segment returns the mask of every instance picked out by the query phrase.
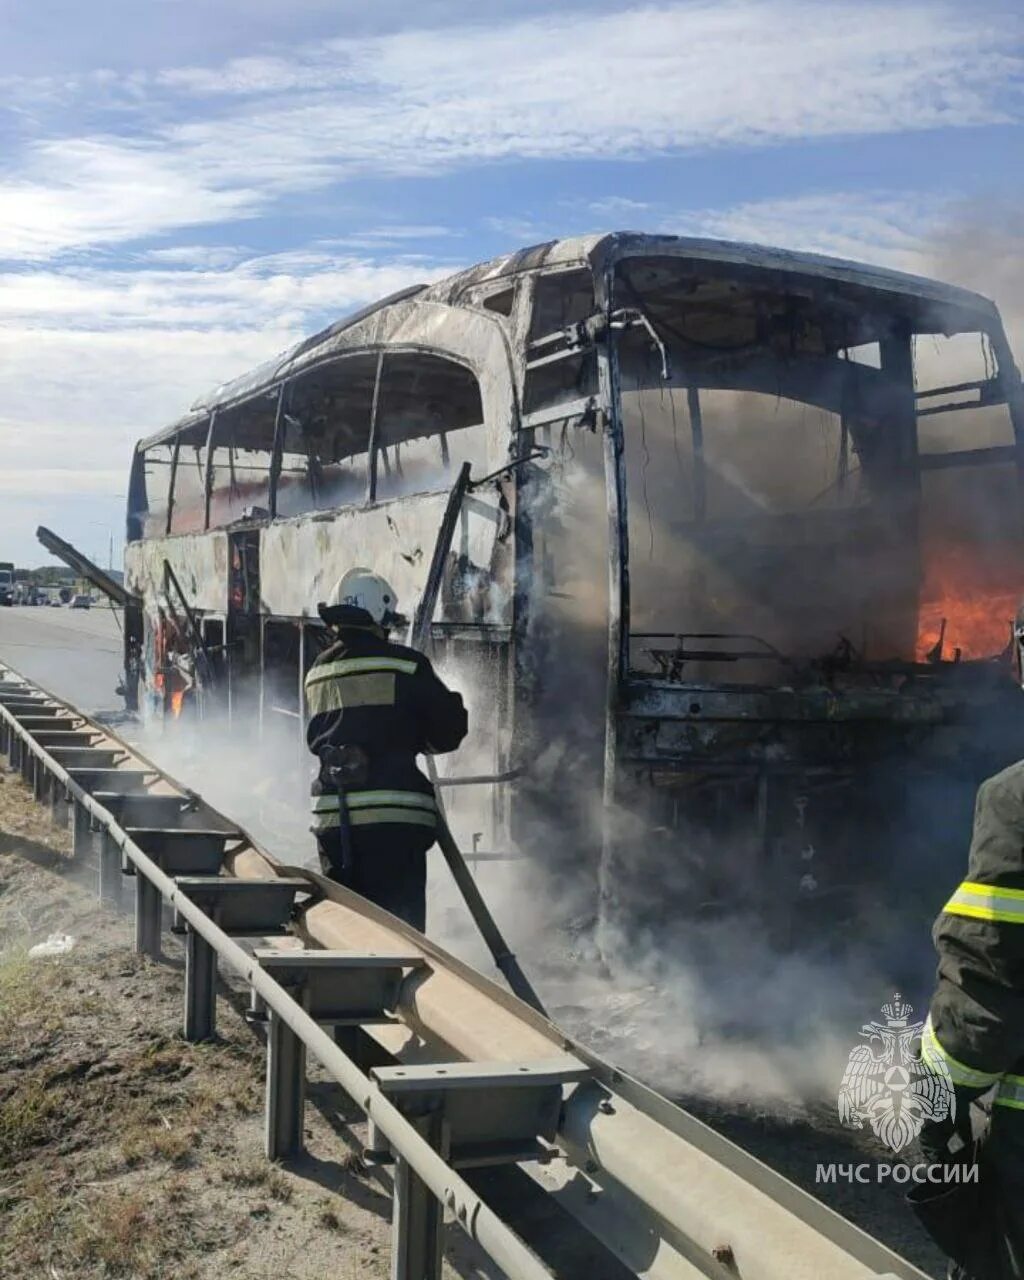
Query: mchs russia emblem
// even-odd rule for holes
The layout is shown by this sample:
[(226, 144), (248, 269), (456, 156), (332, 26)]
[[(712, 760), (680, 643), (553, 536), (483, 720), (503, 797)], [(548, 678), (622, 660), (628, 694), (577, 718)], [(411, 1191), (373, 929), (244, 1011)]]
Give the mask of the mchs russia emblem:
[(898, 992), (892, 1002), (881, 1006), (885, 1023), (874, 1021), (863, 1025), (860, 1034), (866, 1043), (858, 1044), (850, 1053), (838, 1097), (838, 1115), (843, 1126), (860, 1129), (867, 1122), (878, 1139), (895, 1153), (902, 1151), (917, 1137), (926, 1121), (955, 1118), (955, 1094), (953, 1084), (945, 1064), (924, 1062), (917, 1053), (924, 1023), (907, 1021), (914, 1008), (908, 1003), (902, 1003)]

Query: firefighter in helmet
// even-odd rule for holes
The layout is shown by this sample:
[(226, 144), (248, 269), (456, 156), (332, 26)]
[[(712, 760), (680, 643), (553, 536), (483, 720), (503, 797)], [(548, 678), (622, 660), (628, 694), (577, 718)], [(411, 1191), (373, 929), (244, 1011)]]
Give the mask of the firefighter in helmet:
[[(925, 1123), (920, 1144), (928, 1163), (977, 1170), (963, 1180), (972, 1188), (965, 1192), (951, 1176), (941, 1191), (911, 1193), (919, 1214), (951, 1258), (949, 1280), (1001, 1280), (1024, 1276), (1024, 761), (1020, 761), (985, 781), (978, 790), (967, 872), (937, 918), (932, 934), (939, 957), (937, 983), (922, 1036), (921, 1058), (954, 1085), (954, 1104), (945, 1115)], [(1024, 603), (1013, 625), (1013, 664), (1017, 682), (1024, 687)], [(984, 1097), (990, 1120), (978, 1143), (972, 1131), (971, 1103)]]
[(421, 930), (425, 929), (426, 853), (435, 840), (438, 816), (433, 787), (415, 763), (417, 754), (455, 751), (467, 733), (467, 716), (461, 696), (444, 685), (423, 653), (389, 642), (389, 630), (402, 624), (394, 590), (383, 578), (361, 567), (346, 573), (317, 612), (333, 634), (333, 642), (312, 665), (304, 681), (309, 715), (307, 742), (320, 764), (313, 786), (313, 823), (324, 873)]

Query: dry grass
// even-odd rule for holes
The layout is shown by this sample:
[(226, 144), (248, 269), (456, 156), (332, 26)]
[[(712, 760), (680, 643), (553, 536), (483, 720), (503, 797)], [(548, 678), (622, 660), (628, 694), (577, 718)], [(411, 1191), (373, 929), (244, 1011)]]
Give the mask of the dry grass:
[(191, 1194), (182, 1174), (168, 1173), (135, 1186), (119, 1177), (104, 1184), (59, 1181), (50, 1170), (33, 1169), (4, 1193), (10, 1203), (4, 1219), (1, 1253), (20, 1267), (19, 1275), (75, 1277), (88, 1276), (103, 1280), (125, 1277), (134, 1280), (165, 1280), (168, 1275), (184, 1280), (199, 1273), (198, 1261), (182, 1260), (182, 1247), (196, 1236)]
[(197, 1046), (195, 1052), (207, 1061), (203, 1064), (209, 1069), (201, 1072), (190, 1094), (190, 1108), (192, 1116), (197, 1123), (221, 1113), (237, 1115), (254, 1115), (262, 1111), (264, 1102), (261, 1064), (253, 1057), (243, 1064), (228, 1046)]
[[(222, 1040), (190, 1046), (180, 1038), (180, 981), (167, 970), (131, 955), (131, 925), (97, 906), (92, 877), (47, 852), (62, 841), (24, 788), (7, 775), (0, 788), (0, 1279), (26, 1280), (212, 1280), (214, 1276), (270, 1274), (265, 1258), (302, 1257), (301, 1275), (335, 1274), (382, 1280), (387, 1262), (366, 1240), (387, 1238), (374, 1213), (351, 1206), (342, 1212), (322, 1188), (266, 1162), (260, 1152), (264, 1065), (262, 1047), (232, 1010), (223, 1010)], [(26, 948), (54, 931), (71, 933), (79, 942), (67, 958), (30, 960)], [(333, 1152), (332, 1136), (325, 1126), (320, 1140)]]
[(125, 1163), (130, 1167), (156, 1160), (181, 1168), (191, 1164), (200, 1143), (200, 1135), (195, 1129), (172, 1124), (165, 1116), (150, 1116), (127, 1123), (118, 1137), (118, 1146)]
[(176, 1262), (183, 1229), (189, 1216), (165, 1211), (168, 1200), (159, 1184), (148, 1191), (123, 1187), (73, 1191), (69, 1188), (54, 1190), (37, 1179), (34, 1184), (26, 1178), (21, 1202), (12, 1218), (5, 1242), (22, 1264), (38, 1267), (40, 1275), (126, 1277), (136, 1280), (160, 1280), (172, 1273), (181, 1280), (196, 1272)]
[(0, 1099), (0, 1169), (23, 1157), (34, 1148), (54, 1140), (60, 1132), (65, 1108), (66, 1090), (47, 1083), (38, 1073), (25, 1078), (8, 1096)]
[(330, 1202), (327, 1202), (327, 1206), (320, 1213), (317, 1220), (320, 1226), (327, 1230), (342, 1233), (346, 1232), (346, 1227), (333, 1207), (330, 1207)]
[(369, 1167), (359, 1150), (349, 1149), (340, 1156), (339, 1163), (342, 1170), (349, 1175), (356, 1178), (365, 1178), (369, 1172)]
[(0, 957), (0, 1046), (7, 1048), (14, 1037), (38, 1010), (38, 970), (30, 961), (24, 946), (18, 945), (7, 949)]
[[(62, 1026), (67, 1009), (67, 998), (56, 979), (58, 966), (50, 961), (31, 960), (22, 947), (7, 950), (0, 959), (0, 1062), (14, 1066), (39, 1051)], [(62, 1087), (49, 1084), (44, 1070), (22, 1070), (0, 1085), (0, 1169), (10, 1165), (35, 1147), (51, 1140), (59, 1129), (66, 1092)]]
[(16, 1055), (31, 1045), (43, 1042), (62, 1027), (68, 1009), (69, 999), (59, 961), (30, 959), (24, 946), (17, 943), (0, 954), (0, 1055)]
[(100, 1263), (113, 1275), (132, 1275), (149, 1270), (160, 1250), (161, 1222), (149, 1208), (139, 1192), (119, 1190), (98, 1195), (72, 1217), (69, 1253), (79, 1264)]
[(293, 1185), (289, 1178), (275, 1165), (261, 1158), (254, 1158), (222, 1172), (222, 1180), (236, 1186), (249, 1189), (260, 1188), (277, 1201), (287, 1203), (293, 1196)]
[(129, 1052), (124, 1059), (125, 1070), (134, 1076), (140, 1076), (148, 1082), (156, 1078), (171, 1081), (181, 1080), (192, 1072), (194, 1067), (190, 1046), (183, 1041), (176, 1041), (160, 1036), (155, 1036), (140, 1049)]
[(53, 822), (48, 808), (36, 804), (32, 790), (25, 786), (18, 774), (0, 768), (0, 790), (2, 794), (2, 808), (0, 812), (0, 851), (9, 848), (15, 850), (21, 842), (43, 843), (56, 853), (68, 855), (71, 851), (72, 841), (68, 829)]
[(41, 1171), (33, 1171), (11, 1189), (12, 1206), (4, 1221), (4, 1244), (10, 1251), (10, 1256), (28, 1265), (41, 1267), (49, 1256), (49, 1241), (61, 1227), (64, 1206), (61, 1187), (57, 1186)]

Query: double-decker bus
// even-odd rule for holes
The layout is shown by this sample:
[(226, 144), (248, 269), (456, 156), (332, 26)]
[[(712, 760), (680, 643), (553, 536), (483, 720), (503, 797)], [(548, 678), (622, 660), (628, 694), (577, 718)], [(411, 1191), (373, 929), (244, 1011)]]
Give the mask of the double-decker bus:
[(315, 605), (346, 570), (361, 564), (387, 576), (410, 612), (421, 600), (440, 546), (442, 574), (425, 633), (436, 660), (468, 693), (474, 730), (444, 791), (453, 828), (465, 842), (587, 868), (606, 899), (645, 913), (673, 900), (706, 911), (723, 902), (783, 902), (794, 920), (808, 903), (849, 905), (861, 884), (951, 844), (961, 859), (970, 792), (980, 776), (1021, 753), (1012, 686), (1003, 656), (1023, 575), (1020, 492), (1024, 423), (1021, 383), (996, 306), (972, 292), (904, 274), (809, 254), (714, 240), (618, 233), (544, 243), (381, 300), (196, 402), (184, 417), (135, 447), (128, 500), (126, 667), (132, 692), (152, 715), (226, 718), (246, 733), (302, 724), (302, 681), (324, 638)]

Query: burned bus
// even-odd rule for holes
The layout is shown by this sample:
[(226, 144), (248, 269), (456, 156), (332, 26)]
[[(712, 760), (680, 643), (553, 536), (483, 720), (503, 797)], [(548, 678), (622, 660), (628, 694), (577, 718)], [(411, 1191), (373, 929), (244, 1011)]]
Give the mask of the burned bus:
[(994, 304), (959, 287), (820, 256), (704, 239), (615, 233), (543, 244), (381, 300), (197, 402), (185, 417), (136, 446), (128, 496), (126, 668), (130, 687), (151, 715), (226, 718), (242, 733), (289, 731), (299, 754), (304, 674), (324, 641), (315, 607), (345, 570), (364, 564), (392, 580), (407, 611), (428, 609), (422, 636), (438, 665), (467, 692), (474, 729), (441, 783), (452, 828), (467, 846), (587, 867), (608, 902), (674, 901), (700, 912), (737, 899), (849, 910), (863, 885), (946, 856), (962, 861), (971, 793), (979, 778), (1019, 755), (1024, 706), (1016, 701), (1006, 654), (1015, 601), (1024, 589), (1020, 491), (1024, 430), (1022, 385)]

